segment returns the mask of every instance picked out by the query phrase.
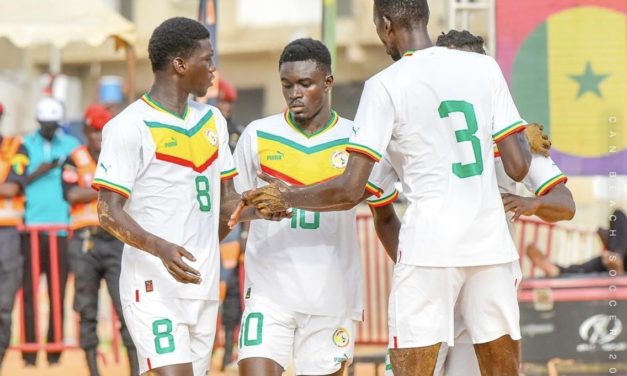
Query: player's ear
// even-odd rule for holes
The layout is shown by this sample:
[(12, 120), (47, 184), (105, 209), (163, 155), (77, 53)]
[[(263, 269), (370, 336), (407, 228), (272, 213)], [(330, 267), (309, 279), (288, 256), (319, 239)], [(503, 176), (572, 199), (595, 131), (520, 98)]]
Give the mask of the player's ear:
[(181, 74), (185, 73), (187, 67), (184, 59), (180, 57), (177, 57), (172, 60), (172, 65), (174, 69), (177, 73)]
[(331, 74), (330, 74), (325, 77), (325, 91), (327, 91), (328, 92), (331, 88), (333, 84), (334, 80), (334, 76)]
[(385, 34), (388, 35), (391, 33), (392, 29), (392, 22), (390, 18), (388, 16), (384, 15), (382, 17)]

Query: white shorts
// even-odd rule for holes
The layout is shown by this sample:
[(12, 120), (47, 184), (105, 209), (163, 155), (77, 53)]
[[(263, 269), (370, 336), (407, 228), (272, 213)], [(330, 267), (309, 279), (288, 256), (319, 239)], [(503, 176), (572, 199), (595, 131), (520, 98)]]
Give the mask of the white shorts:
[(152, 369), (175, 364), (192, 363), (194, 375), (204, 376), (209, 368), (216, 329), (219, 301), (190, 299), (160, 298), (156, 295), (143, 294), (139, 302), (132, 302), (123, 308), (123, 315), (130, 334), (137, 349), (140, 375)]
[(352, 361), (354, 348), (355, 322), (348, 317), (338, 317), (309, 315), (287, 310), (261, 297), (255, 297), (245, 301), (245, 309), (242, 319), (239, 342), (238, 362), (246, 358), (257, 357), (271, 359), (286, 369), (289, 359), (293, 354), (295, 373), (301, 375), (324, 375), (333, 373), (339, 370), (345, 361), (348, 365)]
[(485, 343), (496, 339), (504, 335), (509, 335), (516, 340), (520, 339), (519, 312), (517, 297), (517, 285), (521, 279), (520, 265), (516, 262), (495, 265), (468, 267), (424, 267), (402, 264), (395, 266), (389, 306), (389, 324), (390, 348), (406, 348), (430, 346), (444, 341), (450, 346), (455, 345), (455, 310), (457, 305), (461, 319), (466, 326), (472, 343)]

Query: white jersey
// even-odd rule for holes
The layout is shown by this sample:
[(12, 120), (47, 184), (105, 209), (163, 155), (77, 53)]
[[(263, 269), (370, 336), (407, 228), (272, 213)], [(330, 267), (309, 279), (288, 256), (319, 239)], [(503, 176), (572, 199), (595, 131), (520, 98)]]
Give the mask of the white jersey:
[(145, 94), (141, 99), (134, 102), (108, 123), (104, 129), (102, 148), (93, 185), (95, 189), (104, 188), (117, 192), (128, 199), (124, 209), (143, 229), (168, 241), (181, 246), (194, 255), (197, 261), (183, 260), (201, 273), (202, 282), (198, 285), (178, 283), (168, 272), (159, 258), (125, 244), (123, 253), (120, 281), (120, 291), (123, 302), (131, 300), (140, 301), (142, 294), (156, 294), (161, 297), (214, 300), (218, 300), (219, 268), (219, 244), (218, 233), (220, 202), (220, 180), (232, 177), (236, 174), (232, 157), (229, 148), (226, 121), (217, 108), (190, 101), (182, 118), (166, 110)]
[(516, 260), (518, 255), (507, 229), (503, 205), (497, 188), (492, 143), (521, 130), (524, 124), (514, 104), (498, 64), (489, 56), (437, 47), (410, 53), (366, 82), (355, 120), (356, 131), (347, 150), (365, 154), (377, 160), (385, 153), (401, 179), (409, 204), (403, 219), (399, 241), (400, 263), (422, 266), (441, 267), (456, 267), (500, 264)]
[[(294, 217), (277, 222), (267, 221), (253, 221), (250, 228), (245, 257), (246, 279), (245, 298), (263, 297), (288, 310), (314, 315), (335, 316), (349, 316), (357, 321), (362, 319), (363, 301), (363, 282), (356, 227), (355, 209), (337, 212), (311, 212), (295, 208)], [(334, 112), (328, 125), (315, 135), (305, 135), (293, 122), (287, 112), (254, 121), (245, 129), (238, 142), (235, 152), (235, 158), (239, 173), (235, 180), (236, 189), (240, 192), (265, 185), (264, 181), (257, 177), (256, 171), (261, 170), (292, 185), (309, 185), (336, 177), (344, 171), (348, 158), (346, 147), (352, 131), (352, 122), (340, 117)], [(368, 190), (372, 192), (380, 190), (369, 185)]]

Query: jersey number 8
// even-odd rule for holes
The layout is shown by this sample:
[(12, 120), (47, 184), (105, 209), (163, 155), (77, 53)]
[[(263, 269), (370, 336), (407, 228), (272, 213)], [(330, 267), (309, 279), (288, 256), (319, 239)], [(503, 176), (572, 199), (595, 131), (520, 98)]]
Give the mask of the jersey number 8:
[(211, 205), (210, 188), (209, 181), (207, 177), (203, 175), (200, 175), (195, 178), (195, 186), (197, 194), (196, 197), (199, 204), (200, 211), (207, 212), (211, 211)]

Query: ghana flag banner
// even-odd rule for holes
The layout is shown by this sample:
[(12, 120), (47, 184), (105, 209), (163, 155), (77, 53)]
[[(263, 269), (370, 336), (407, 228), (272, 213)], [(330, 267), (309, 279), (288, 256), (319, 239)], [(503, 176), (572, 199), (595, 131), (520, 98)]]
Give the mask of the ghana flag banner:
[(627, 81), (627, 0), (500, 0), (496, 2), (497, 26), (497, 59), (509, 81), (511, 90), (521, 114), (527, 121), (545, 124), (553, 142), (552, 157), (564, 172), (573, 175), (606, 175), (610, 172), (627, 174)]

